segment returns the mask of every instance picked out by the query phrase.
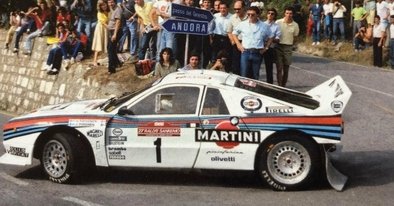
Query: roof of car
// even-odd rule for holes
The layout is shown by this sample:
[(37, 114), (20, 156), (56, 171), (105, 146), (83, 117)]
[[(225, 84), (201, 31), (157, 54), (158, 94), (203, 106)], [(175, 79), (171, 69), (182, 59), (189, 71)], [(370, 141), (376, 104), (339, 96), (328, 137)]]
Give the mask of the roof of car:
[(182, 70), (177, 72), (171, 73), (167, 75), (161, 80), (160, 84), (181, 83), (197, 84), (212, 85), (224, 85), (222, 84), (230, 85), (234, 85), (234, 83), (237, 77), (237, 75), (230, 74), (228, 73), (215, 70), (209, 70), (201, 69), (199, 70)]

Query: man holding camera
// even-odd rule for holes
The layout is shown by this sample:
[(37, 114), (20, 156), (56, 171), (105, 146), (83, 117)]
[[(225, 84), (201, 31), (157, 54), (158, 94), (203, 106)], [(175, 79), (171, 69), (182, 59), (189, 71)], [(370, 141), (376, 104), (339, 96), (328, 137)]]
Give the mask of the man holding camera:
[(333, 9), (333, 43), (331, 44), (336, 45), (337, 41), (337, 34), (338, 28), (340, 33), (340, 38), (343, 42), (345, 39), (345, 32), (344, 13), (347, 11), (345, 6), (341, 4), (339, 0), (335, 0), (334, 2)]

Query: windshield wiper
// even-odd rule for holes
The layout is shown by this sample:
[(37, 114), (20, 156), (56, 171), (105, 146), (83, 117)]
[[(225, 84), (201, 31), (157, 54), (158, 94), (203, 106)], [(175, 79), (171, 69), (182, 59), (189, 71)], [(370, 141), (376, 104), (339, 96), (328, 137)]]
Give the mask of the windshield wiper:
[(100, 105), (100, 109), (103, 110), (105, 110), (114, 103), (117, 99), (117, 97), (112, 97), (110, 98)]

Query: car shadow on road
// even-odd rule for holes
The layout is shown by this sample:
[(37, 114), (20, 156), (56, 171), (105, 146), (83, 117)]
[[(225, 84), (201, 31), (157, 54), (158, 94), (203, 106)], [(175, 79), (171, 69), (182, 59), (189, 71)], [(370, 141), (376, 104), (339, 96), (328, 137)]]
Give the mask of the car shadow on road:
[(102, 170), (94, 177), (90, 181), (90, 183), (117, 183), (133, 184), (166, 185), (176, 185), (199, 186), (218, 186), (240, 188), (262, 188), (261, 181), (255, 176), (253, 172), (243, 172), (233, 171), (229, 172), (221, 171), (193, 171), (171, 170), (151, 170), (145, 171), (141, 170), (107, 169), (106, 170)]
[[(158, 185), (208, 186), (215, 187), (250, 188), (269, 189), (269, 187), (264, 185), (256, 176), (254, 172), (230, 171), (195, 171), (173, 170), (153, 170), (131, 169), (99, 168), (96, 172), (92, 172), (90, 176), (83, 178), (83, 181), (77, 184), (88, 185), (112, 183), (117, 184), (135, 184)], [(388, 184), (394, 181), (394, 151), (359, 151), (357, 152), (342, 152), (334, 155), (332, 159), (333, 163), (338, 170), (349, 177), (345, 190), (366, 186), (379, 186)], [(42, 172), (40, 164), (19, 172), (16, 176), (18, 178), (36, 180), (47, 180), (46, 175)], [(331, 188), (325, 180), (310, 189), (312, 190), (328, 190)]]
[(379, 186), (388, 184), (394, 181), (394, 151), (358, 151), (356, 152), (342, 152), (338, 154), (338, 156), (333, 158), (333, 162), (336, 168), (349, 177), (345, 190), (348, 189), (365, 186)]
[[(270, 190), (270, 188), (257, 177), (254, 172), (246, 171), (233, 171), (211, 170), (198, 171), (174, 170), (152, 170), (132, 169), (102, 168), (98, 168), (97, 171), (91, 173), (91, 175), (83, 178), (81, 182), (73, 183), (80, 185), (91, 185), (112, 183), (113, 184), (129, 184), (152, 185), (190, 186), (218, 187), (235, 188), (262, 189)], [(41, 169), (41, 165), (36, 165), (25, 170), (16, 175), (17, 178), (35, 180), (47, 180), (47, 178)], [(331, 188), (325, 180), (308, 189), (313, 190), (330, 190)]]

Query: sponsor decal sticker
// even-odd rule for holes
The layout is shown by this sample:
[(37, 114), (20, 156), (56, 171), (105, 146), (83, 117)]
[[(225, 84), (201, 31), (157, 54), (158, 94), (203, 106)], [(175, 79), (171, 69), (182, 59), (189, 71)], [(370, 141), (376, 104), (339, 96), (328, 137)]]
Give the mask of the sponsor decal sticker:
[(254, 111), (258, 110), (262, 107), (262, 103), (260, 99), (256, 97), (250, 96), (246, 96), (248, 97), (244, 97), (241, 101), (241, 107), (245, 110), (250, 111)]
[(195, 134), (197, 135), (195, 137), (197, 142), (214, 142), (220, 147), (227, 149), (232, 149), (237, 146), (241, 143), (261, 143), (260, 131), (244, 131), (239, 129), (238, 125), (234, 125), (228, 120), (220, 122), (218, 125), (216, 125), (215, 129), (197, 129)]
[(331, 108), (332, 108), (334, 112), (338, 113), (342, 110), (343, 106), (343, 102), (341, 101), (336, 100), (332, 102), (331, 103)]
[(260, 143), (261, 141), (260, 132), (258, 131), (235, 130), (225, 130), (205, 129), (197, 129), (196, 137), (196, 141), (199, 142), (227, 142), (248, 143)]
[(162, 122), (156, 122), (152, 123), (148, 123), (147, 125), (138, 127), (138, 136), (180, 136), (181, 130), (182, 129), (178, 126), (174, 126), (168, 123)]
[(226, 154), (244, 154), (243, 152), (239, 151), (221, 150), (223, 151), (207, 151), (206, 154), (223, 154), (221, 155)]
[(87, 119), (70, 119), (68, 123), (68, 126), (75, 127), (86, 127), (101, 126), (105, 126), (105, 120), (101, 120)]
[(126, 157), (123, 152), (126, 151), (126, 148), (118, 147), (120, 148), (111, 148), (111, 147), (107, 149), (109, 150), (108, 154), (109, 159), (120, 160), (125, 160), (126, 158)]
[(119, 128), (115, 128), (112, 130), (112, 134), (116, 136), (109, 136), (108, 138), (110, 146), (111, 145), (124, 145), (124, 142), (128, 141), (127, 140), (127, 136), (120, 136), (123, 134), (123, 130)]
[(13, 155), (23, 157), (28, 157), (29, 155), (29, 153), (26, 153), (26, 149), (24, 148), (10, 146), (10, 148), (6, 150), (7, 153)]
[(223, 157), (215, 156), (216, 157), (211, 157), (211, 161), (226, 162), (235, 162), (235, 157), (230, 157), (232, 156), (227, 157)]
[(269, 113), (293, 113), (293, 107), (287, 106), (267, 106), (266, 108), (266, 112)]
[(241, 83), (242, 82), (244, 85), (252, 87), (256, 87), (256, 85), (257, 85), (255, 81), (247, 79), (239, 79)]
[(103, 136), (103, 131), (97, 129), (94, 129), (87, 131), (87, 134), (89, 137), (96, 138)]
[(234, 162), (236, 161), (236, 157), (234, 156), (228, 156), (231, 155), (241, 155), (245, 153), (238, 151), (222, 150), (220, 151), (207, 151), (206, 154), (209, 155), (215, 155), (210, 157), (211, 161), (216, 162)]
[(329, 87), (333, 88), (334, 86), (335, 88), (335, 93), (336, 93), (334, 97), (336, 98), (344, 93), (342, 88), (341, 87), (339, 83), (336, 83), (336, 82), (335, 78), (329, 85)]
[(203, 75), (193, 76), (185, 75), (182, 73), (178, 76), (174, 78), (177, 79), (182, 79), (187, 78), (192, 79), (196, 79), (209, 80), (213, 78), (210, 76)]
[(112, 130), (112, 134), (116, 135), (114, 136), (119, 136), (123, 134), (123, 130), (119, 128), (115, 128)]
[(125, 136), (109, 136), (109, 144), (112, 145), (124, 145), (124, 141), (125, 142), (127, 141), (127, 137)]

